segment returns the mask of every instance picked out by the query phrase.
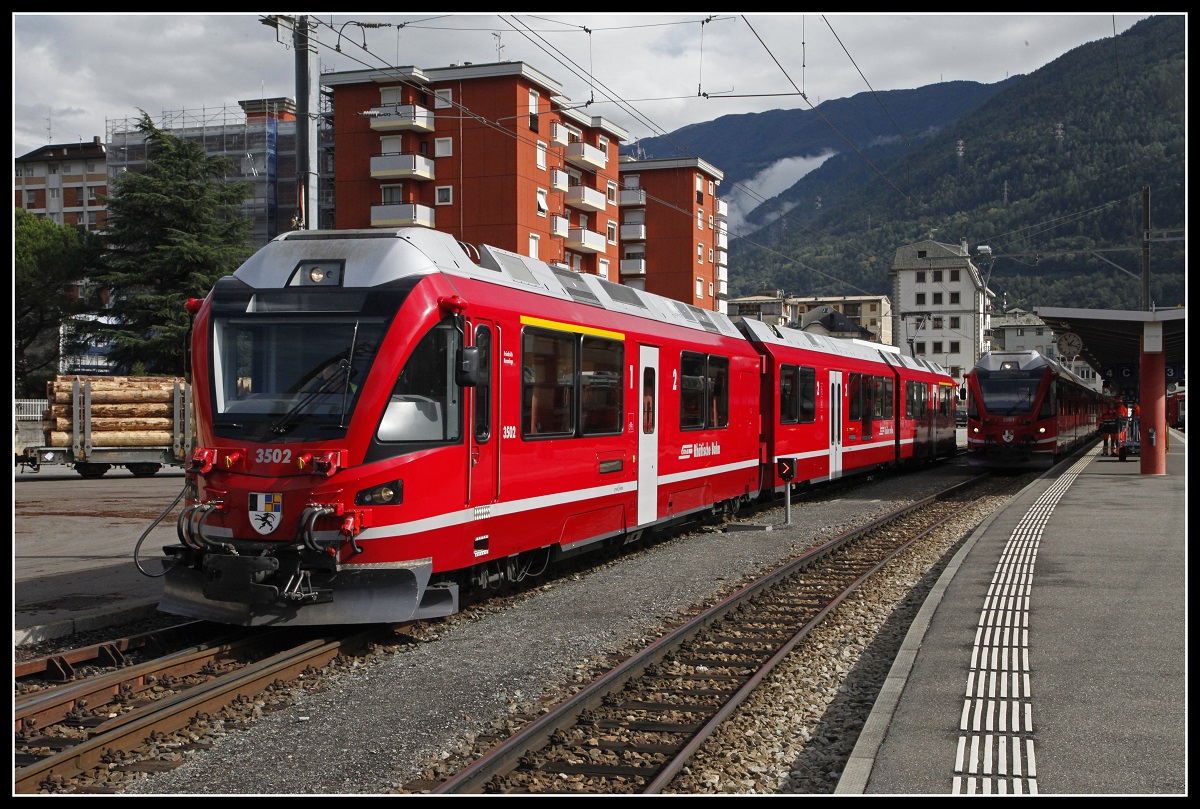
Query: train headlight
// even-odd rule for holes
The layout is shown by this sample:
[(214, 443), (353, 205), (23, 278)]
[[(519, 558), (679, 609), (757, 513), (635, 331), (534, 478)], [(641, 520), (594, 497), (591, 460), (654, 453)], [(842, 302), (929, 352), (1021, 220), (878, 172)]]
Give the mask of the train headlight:
[(355, 496), (355, 505), (371, 505), (376, 506), (397, 505), (403, 502), (403, 480), (397, 480), (381, 484), (359, 492)]
[(1044, 426), (1038, 428), (1038, 432), (1039, 434), (1043, 434), (1046, 432), (1046, 428)]

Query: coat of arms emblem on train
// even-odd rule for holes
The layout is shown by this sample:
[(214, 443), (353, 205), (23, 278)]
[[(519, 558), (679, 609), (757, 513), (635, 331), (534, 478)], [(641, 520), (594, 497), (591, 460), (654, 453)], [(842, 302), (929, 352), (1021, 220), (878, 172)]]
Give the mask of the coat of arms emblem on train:
[(268, 535), (275, 530), (282, 516), (282, 493), (260, 493), (254, 492), (249, 494), (249, 516), (252, 527), (261, 535)]
[(1005, 430), (1002, 435), (1003, 439), (1006, 443), (1010, 443), (1014, 440), (1015, 436), (1014, 431), (1010, 430)]

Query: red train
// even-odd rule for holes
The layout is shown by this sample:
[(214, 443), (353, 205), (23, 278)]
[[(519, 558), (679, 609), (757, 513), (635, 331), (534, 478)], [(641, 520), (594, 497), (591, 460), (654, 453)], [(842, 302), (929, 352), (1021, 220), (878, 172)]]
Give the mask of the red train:
[(617, 542), (689, 517), (735, 510), (753, 500), (784, 491), (787, 466), (795, 469), (791, 486), (955, 454), (952, 379), (941, 369), (884, 347), (744, 322), (495, 248), (469, 248), (440, 232), (420, 229), (293, 232), (277, 238), (189, 308), (194, 314), (191, 356), (198, 445), (188, 469), (190, 490), (178, 524), (179, 544), (166, 547), (163, 611), (237, 625), (395, 622), (448, 615), (458, 610), (460, 593), (538, 574), (557, 559)]
[(965, 383), (968, 401), (967, 460), (970, 465), (1001, 469), (1025, 469), (1048, 468), (1073, 449), (1097, 436), (1106, 398), (1060, 363), (1035, 351), (992, 351), (982, 356), (966, 377)]
[(1180, 386), (1168, 392), (1166, 400), (1166, 425), (1184, 431), (1185, 429), (1186, 391), (1184, 386)]

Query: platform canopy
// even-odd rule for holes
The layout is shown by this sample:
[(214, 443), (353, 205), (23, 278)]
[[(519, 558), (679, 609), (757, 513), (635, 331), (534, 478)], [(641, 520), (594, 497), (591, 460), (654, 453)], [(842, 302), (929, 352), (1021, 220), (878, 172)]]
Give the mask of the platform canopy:
[(1182, 383), (1186, 356), (1186, 307), (1152, 311), (1080, 309), (1044, 307), (1035, 309), (1035, 314), (1057, 334), (1074, 333), (1082, 339), (1081, 357), (1103, 375), (1111, 369), (1132, 369), (1130, 376), (1136, 381), (1140, 369), (1143, 336), (1161, 333), (1161, 344), (1169, 379), (1175, 374)]

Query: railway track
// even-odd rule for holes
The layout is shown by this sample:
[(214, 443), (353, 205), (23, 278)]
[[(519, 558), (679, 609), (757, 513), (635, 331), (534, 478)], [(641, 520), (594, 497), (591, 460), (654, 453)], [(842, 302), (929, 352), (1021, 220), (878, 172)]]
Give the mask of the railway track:
[[(41, 680), (67, 681), (65, 685), (42, 685), (43, 694), (17, 695), (15, 792), (120, 792), (103, 776), (89, 783), (88, 771), (152, 772), (179, 764), (145, 755), (144, 741), (169, 737), (182, 755), (186, 750), (189, 723), (223, 721), (228, 728), (244, 721), (248, 701), (261, 705), (264, 692), (291, 688), (303, 674), (375, 639), (368, 631), (355, 638), (326, 636), (287, 648), (287, 635), (253, 633), (241, 652), (235, 634), (180, 649), (163, 661), (135, 661), (184, 641), (158, 632), (55, 655), (43, 660), (22, 663), (22, 673), (39, 668)], [(644, 791), (647, 780), (623, 758), (652, 757), (661, 779), (679, 766), (666, 763), (669, 745), (660, 740), (632, 742), (615, 738), (624, 714), (644, 723), (638, 731), (649, 738), (669, 731), (644, 725), (655, 712), (678, 711), (673, 721), (698, 746), (766, 673), (761, 660), (783, 655), (808, 629), (795, 626), (798, 616), (812, 614), (807, 627), (815, 626), (839, 598), (834, 591), (855, 571), (844, 560), (837, 579), (828, 588), (825, 607), (815, 606), (810, 594), (787, 599), (781, 596), (775, 618), (741, 631), (726, 624), (715, 640), (697, 640), (687, 649), (674, 642), (687, 630), (677, 630), (638, 658), (661, 651), (645, 681), (658, 688), (640, 696), (603, 697), (582, 717), (591, 738), (603, 733), (581, 759), (579, 742), (555, 726), (551, 753), (536, 753), (541, 764), (524, 774), (515, 767), (487, 785), (454, 786), (465, 774), (439, 785), (437, 791), (573, 792), (610, 791), (615, 793)], [(857, 530), (826, 543), (771, 578), (783, 578), (808, 564), (839, 559), (850, 545), (866, 546)], [(716, 611), (740, 609), (735, 605), (768, 585), (755, 583), (708, 612), (698, 623), (723, 621)], [(593, 779), (588, 769), (610, 768), (617, 786)], [(872, 524), (879, 531), (911, 507)], [(952, 495), (945, 493), (917, 504), (926, 509)], [(699, 710), (679, 699), (693, 694), (699, 697)], [(101, 668), (110, 670), (79, 682), (71, 681)], [(627, 667), (619, 667), (607, 679), (615, 684)], [(173, 631), (199, 632), (194, 623)], [(485, 758), (494, 760), (498, 745)], [(564, 781), (584, 786), (564, 788)], [(223, 709), (242, 703), (234, 712)], [(210, 627), (228, 633), (229, 627)]]
[(988, 489), (1014, 487), (1014, 480), (984, 475), (886, 515), (862, 528), (845, 533), (742, 589), (613, 669), (507, 739), (502, 739), (454, 776), (425, 790), (435, 794), (508, 793), (654, 794), (663, 791), (709, 738), (826, 616), (891, 559), (959, 512), (963, 497), (975, 498)]
[[(255, 698), (276, 682), (291, 680), (311, 669), (323, 667), (340, 654), (362, 648), (379, 634), (379, 628), (339, 631), (315, 638), (295, 630), (239, 632), (230, 637), (190, 647), (124, 667), (113, 653), (138, 644), (114, 642), (55, 656), (55, 662), (25, 663), (26, 671), (41, 669), (56, 676), (66, 672), (64, 662), (99, 661), (109, 670), (81, 680), (18, 695), (14, 702), (15, 736), (14, 793), (60, 792), (69, 780), (98, 767), (112, 767), (129, 757), (132, 767), (156, 766), (134, 762), (133, 751), (150, 739), (175, 732), (240, 700)], [(103, 788), (83, 791), (117, 791)]]

